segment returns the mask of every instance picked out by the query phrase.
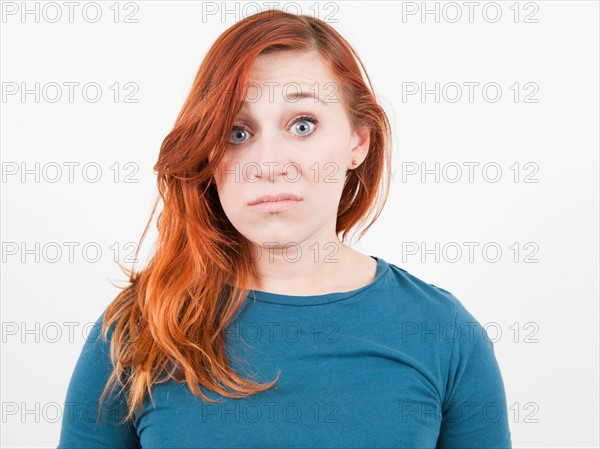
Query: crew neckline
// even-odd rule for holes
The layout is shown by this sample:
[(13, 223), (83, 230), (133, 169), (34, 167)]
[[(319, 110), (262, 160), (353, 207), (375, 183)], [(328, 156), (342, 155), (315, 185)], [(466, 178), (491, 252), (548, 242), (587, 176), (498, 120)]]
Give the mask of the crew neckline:
[(370, 283), (362, 287), (350, 291), (340, 292), (335, 292), (317, 295), (302, 296), (278, 294), (274, 293), (257, 290), (249, 290), (248, 296), (258, 302), (284, 305), (291, 306), (306, 306), (321, 305), (339, 301), (350, 298), (361, 293), (366, 290), (371, 288), (379, 282), (390, 266), (384, 259), (369, 255), (377, 261), (377, 266), (375, 279)]

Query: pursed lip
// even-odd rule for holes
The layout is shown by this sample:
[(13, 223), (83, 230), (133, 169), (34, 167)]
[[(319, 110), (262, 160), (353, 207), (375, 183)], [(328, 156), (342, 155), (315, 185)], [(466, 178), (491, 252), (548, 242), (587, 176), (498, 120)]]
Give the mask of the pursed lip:
[(289, 193), (283, 193), (276, 195), (265, 195), (258, 198), (248, 203), (249, 206), (258, 204), (266, 202), (273, 202), (289, 200), (296, 201), (300, 201), (303, 199), (296, 195)]

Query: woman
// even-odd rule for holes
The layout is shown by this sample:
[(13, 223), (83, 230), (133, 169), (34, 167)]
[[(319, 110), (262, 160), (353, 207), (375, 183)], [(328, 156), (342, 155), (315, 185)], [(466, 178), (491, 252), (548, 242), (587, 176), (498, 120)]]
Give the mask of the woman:
[(209, 50), (171, 133), (163, 141), (156, 169), (164, 208), (158, 218), (159, 242), (147, 269), (130, 274), (130, 286), (120, 293), (99, 318), (75, 368), (66, 399), (70, 413), (63, 418), (59, 448), (86, 447), (221, 448), (307, 447), (506, 448), (511, 446), (504, 387), (492, 346), (480, 324), (450, 292), (421, 280), (381, 258), (361, 254), (344, 243), (349, 231), (375, 213), (361, 237), (376, 219), (387, 196), (390, 173), (390, 127), (386, 116), (360, 74), (360, 59), (334, 28), (315, 18), (271, 11), (248, 17), (224, 32)]

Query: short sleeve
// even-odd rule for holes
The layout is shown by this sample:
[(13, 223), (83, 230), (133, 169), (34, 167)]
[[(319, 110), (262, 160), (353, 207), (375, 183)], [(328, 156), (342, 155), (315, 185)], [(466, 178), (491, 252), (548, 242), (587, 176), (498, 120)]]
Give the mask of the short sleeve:
[[(91, 329), (78, 359), (70, 380), (66, 396), (59, 443), (57, 449), (94, 448), (140, 448), (140, 442), (133, 424), (120, 424), (126, 413), (126, 401), (123, 394), (117, 395), (120, 385), (116, 386), (114, 390), (107, 392), (103, 402), (99, 424), (96, 423), (97, 412), (100, 398), (112, 371), (112, 365), (110, 359), (109, 343), (104, 340), (101, 335), (101, 329), (106, 309)], [(110, 341), (113, 328), (111, 328), (108, 335)]]
[(512, 445), (505, 391), (500, 369), (496, 359), (492, 342), (489, 338), (484, 327), (471, 315), (460, 301), (453, 296), (455, 308), (454, 332), (446, 333), (452, 342), (451, 352), (445, 393), (442, 406), (442, 421), (436, 449), (461, 448), (459, 449), (475, 448), (480, 449), (493, 448), (511, 449)]

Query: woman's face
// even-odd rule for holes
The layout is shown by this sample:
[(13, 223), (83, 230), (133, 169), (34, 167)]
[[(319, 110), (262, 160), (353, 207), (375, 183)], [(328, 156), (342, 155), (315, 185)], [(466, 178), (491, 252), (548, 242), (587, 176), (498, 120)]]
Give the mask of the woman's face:
[[(221, 204), (228, 218), (237, 230), (250, 241), (266, 250), (298, 245), (320, 257), (332, 253), (331, 242), (339, 243), (335, 230), (338, 207), (347, 171), (359, 166), (366, 156), (369, 144), (369, 130), (353, 133), (344, 109), (338, 84), (329, 72), (317, 53), (282, 52), (259, 56), (254, 67), (246, 100), (228, 137), (228, 148), (214, 176)], [(248, 204), (265, 195), (278, 195), (284, 193), (293, 195), (301, 200), (257, 205)], [(352, 166), (353, 158), (358, 163)]]

